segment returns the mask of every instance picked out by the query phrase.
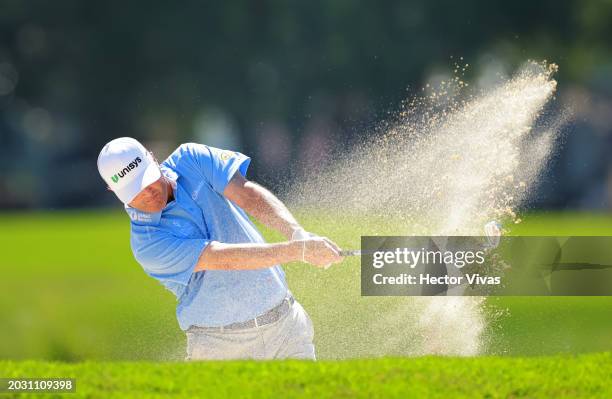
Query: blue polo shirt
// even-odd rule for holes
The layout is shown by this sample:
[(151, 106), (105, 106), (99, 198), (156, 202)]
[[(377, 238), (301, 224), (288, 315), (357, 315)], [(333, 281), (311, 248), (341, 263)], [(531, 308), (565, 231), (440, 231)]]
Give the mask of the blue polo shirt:
[(174, 182), (174, 198), (160, 213), (148, 213), (126, 206), (126, 210), (131, 219), (131, 245), (134, 256), (148, 275), (156, 279), (177, 297), (177, 316), (180, 327), (185, 330), (192, 326), (221, 326), (254, 318), (280, 303), (287, 293), (285, 275), (280, 265), (254, 270), (210, 270), (194, 272), (198, 258), (209, 242), (216, 241), (227, 243), (264, 243), (264, 239), (242, 209), (225, 197), (223, 191), (236, 171), (245, 176), (251, 158), (237, 152), (227, 151), (199, 144), (188, 143), (180, 146), (160, 165), (163, 174)]

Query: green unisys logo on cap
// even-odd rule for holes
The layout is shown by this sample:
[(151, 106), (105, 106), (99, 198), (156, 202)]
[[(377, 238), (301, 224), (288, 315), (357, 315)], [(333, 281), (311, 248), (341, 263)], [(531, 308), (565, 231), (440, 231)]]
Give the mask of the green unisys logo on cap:
[(142, 161), (140, 157), (136, 157), (136, 158), (120, 171), (111, 177), (111, 179), (114, 183), (118, 183), (119, 179), (125, 177), (129, 172), (138, 167), (138, 166)]

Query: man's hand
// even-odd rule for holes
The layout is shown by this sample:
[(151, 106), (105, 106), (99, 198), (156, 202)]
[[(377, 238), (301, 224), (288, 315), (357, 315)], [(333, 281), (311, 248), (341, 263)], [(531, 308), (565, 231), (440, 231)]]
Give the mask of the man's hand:
[(341, 262), (343, 258), (340, 254), (340, 249), (337, 245), (327, 238), (323, 237), (313, 237), (297, 241), (302, 244), (302, 260), (318, 267), (326, 269), (333, 264)]

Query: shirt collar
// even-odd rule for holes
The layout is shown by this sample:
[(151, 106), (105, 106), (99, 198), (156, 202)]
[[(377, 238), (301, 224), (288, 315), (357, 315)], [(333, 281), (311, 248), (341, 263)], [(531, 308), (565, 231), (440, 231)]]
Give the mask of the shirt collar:
[(175, 194), (176, 194), (178, 175), (174, 170), (163, 164), (161, 166), (160, 164), (160, 169), (163, 175), (168, 178), (173, 189)]
[[(129, 216), (132, 222), (136, 222), (142, 224), (158, 225), (160, 221), (163, 210), (159, 212), (153, 213), (145, 212), (131, 207), (127, 204), (125, 204), (125, 209)], [(173, 190), (174, 201), (176, 201), (178, 192), (177, 187), (177, 181), (179, 177), (177, 173), (166, 165), (160, 165), (160, 170), (163, 176), (167, 178)], [(167, 203), (166, 208), (169, 207)]]

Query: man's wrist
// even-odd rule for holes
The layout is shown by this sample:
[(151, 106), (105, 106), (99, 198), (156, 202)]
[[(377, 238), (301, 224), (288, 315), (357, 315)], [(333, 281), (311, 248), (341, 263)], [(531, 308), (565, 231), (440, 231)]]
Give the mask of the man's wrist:
[(304, 241), (302, 240), (294, 240), (287, 242), (287, 246), (289, 253), (290, 261), (302, 261), (303, 259), (304, 245)]

